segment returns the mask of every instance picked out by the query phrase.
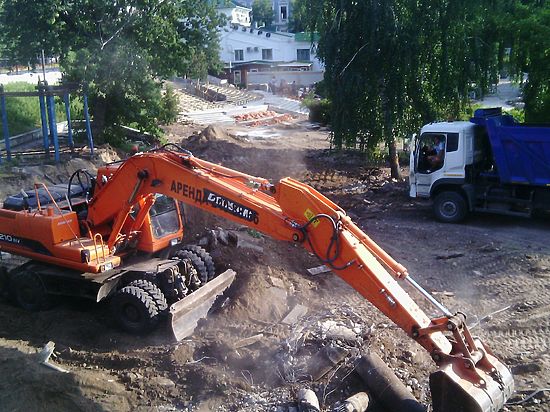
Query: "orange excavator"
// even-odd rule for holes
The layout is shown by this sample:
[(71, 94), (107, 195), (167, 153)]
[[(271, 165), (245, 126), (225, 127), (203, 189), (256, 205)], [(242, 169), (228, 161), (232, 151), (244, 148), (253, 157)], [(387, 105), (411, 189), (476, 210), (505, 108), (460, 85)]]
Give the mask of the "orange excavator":
[[(25, 264), (1, 272), (0, 285), (15, 302), (28, 310), (38, 310), (47, 306), (51, 295), (75, 295), (110, 300), (114, 315), (122, 327), (128, 331), (142, 333), (155, 327), (164, 314), (170, 316), (177, 338), (190, 333), (189, 318), (196, 318), (233, 279), (236, 273), (228, 271), (216, 276), (212, 259), (205, 250), (197, 246), (182, 246), (184, 220), (183, 203), (245, 225), (274, 238), (302, 245), (373, 304), (427, 351), (439, 368), (430, 377), (434, 412), (491, 412), (500, 410), (513, 391), (513, 378), (507, 367), (496, 358), (486, 344), (471, 335), (462, 313), (453, 314), (412, 279), (406, 268), (392, 258), (355, 225), (340, 207), (309, 186), (287, 177), (275, 183), (196, 158), (190, 152), (172, 144), (149, 152), (137, 154), (124, 161), (101, 167), (95, 177), (82, 170), (76, 172), (67, 184), (50, 187), (36, 184), (34, 189), (9, 197), (0, 211), (0, 250), (30, 259)], [(431, 319), (401, 287), (406, 282), (419, 292), (442, 314)]]

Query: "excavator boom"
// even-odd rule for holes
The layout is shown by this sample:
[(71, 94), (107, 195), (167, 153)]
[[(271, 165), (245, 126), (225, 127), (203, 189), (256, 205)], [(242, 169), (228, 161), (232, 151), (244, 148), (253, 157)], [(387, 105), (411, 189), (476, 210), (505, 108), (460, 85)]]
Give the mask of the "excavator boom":
[[(252, 176), (196, 158), (189, 152), (161, 150), (156, 152), (137, 155), (126, 161), (91, 201), (88, 219), (91, 225), (100, 225), (110, 220), (117, 212), (111, 205), (131, 204), (139, 197), (154, 193), (161, 193), (233, 221), (249, 226), (274, 238), (301, 244), (315, 255), (428, 351), (440, 369), (430, 378), (435, 411), (493, 412), (501, 408), (513, 391), (513, 380), (510, 372), (480, 340), (472, 338), (462, 314), (453, 315), (417, 284), (402, 265), (396, 262), (358, 227), (351, 220), (340, 207), (309, 186), (287, 177), (273, 185), (265, 179)], [(401, 285), (406, 282), (414, 287), (443, 313), (440, 318), (430, 318), (411, 298)]]
[[(117, 165), (107, 167), (97, 181), (93, 196), (88, 202), (86, 222), (91, 237), (107, 226), (110, 230), (106, 247), (108, 256), (116, 256), (120, 244), (126, 245), (147, 215), (144, 210), (153, 204), (152, 195), (161, 194), (255, 229), (273, 238), (298, 244), (310, 251), (427, 350), (439, 368), (430, 378), (435, 412), (495, 412), (503, 406), (513, 390), (513, 380), (510, 372), (479, 339), (473, 338), (467, 328), (464, 315), (451, 313), (411, 278), (406, 268), (394, 260), (359, 228), (339, 206), (309, 186), (290, 178), (285, 178), (274, 184), (265, 179), (252, 176), (196, 158), (189, 152), (172, 144), (174, 151), (166, 147), (150, 152), (138, 154)], [(413, 287), (441, 312), (441, 317), (430, 318), (401, 286), (405, 283)], [(49, 257), (51, 262), (67, 266), (81, 264), (80, 248), (78, 253)], [(140, 212), (133, 215), (132, 224), (127, 223), (134, 204), (142, 205)], [(75, 222), (66, 225), (76, 230)], [(70, 233), (59, 239), (65, 242)], [(193, 307), (189, 298), (186, 308)], [(79, 261), (63, 263), (63, 259)]]

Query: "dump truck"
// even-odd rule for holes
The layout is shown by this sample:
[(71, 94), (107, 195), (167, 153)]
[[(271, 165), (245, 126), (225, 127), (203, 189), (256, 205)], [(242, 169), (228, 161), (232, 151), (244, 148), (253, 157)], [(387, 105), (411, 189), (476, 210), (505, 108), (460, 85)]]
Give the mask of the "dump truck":
[[(470, 334), (464, 314), (451, 312), (415, 281), (404, 266), (397, 262), (356, 225), (339, 206), (311, 187), (291, 178), (284, 178), (275, 183), (197, 158), (190, 152), (172, 143), (159, 149), (134, 155), (126, 160), (99, 168), (96, 177), (84, 171), (76, 171), (66, 186), (52, 187), (36, 184), (34, 191), (24, 191), (6, 200), (0, 212), (0, 247), (2, 251), (28, 258), (28, 262), (0, 273), (0, 285), (15, 302), (28, 310), (39, 310), (47, 305), (49, 296), (79, 295), (99, 301), (109, 300), (115, 317), (127, 331), (143, 333), (158, 325), (164, 313), (171, 319), (178, 338), (189, 333), (189, 323), (210, 307), (212, 300), (230, 284), (236, 274), (231, 271), (216, 275), (209, 254), (196, 246), (182, 244), (184, 205), (192, 205), (204, 211), (246, 226), (279, 240), (293, 243), (309, 251), (374, 305), (428, 352), (439, 368), (430, 377), (434, 412), (493, 412), (499, 410), (511, 395), (514, 383), (510, 371), (491, 351), (488, 345)], [(428, 316), (403, 288), (404, 283), (418, 291), (439, 314), (433, 317)]]
[(501, 108), (484, 108), (475, 110), (474, 115), (469, 121), (436, 122), (425, 125), (413, 142), (410, 158), (410, 197), (432, 199), (434, 216), (440, 221), (452, 223), (461, 221), (471, 212), (485, 212), (528, 217), (538, 212), (550, 211), (550, 125), (524, 124), (518, 123), (511, 115), (503, 113)]

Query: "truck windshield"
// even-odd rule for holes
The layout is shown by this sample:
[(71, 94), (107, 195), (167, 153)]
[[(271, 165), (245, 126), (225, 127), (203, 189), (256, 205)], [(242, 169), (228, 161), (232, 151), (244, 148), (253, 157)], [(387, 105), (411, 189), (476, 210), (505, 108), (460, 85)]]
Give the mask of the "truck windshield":
[(442, 133), (423, 133), (419, 139), (418, 148), (418, 159), (417, 170), (421, 173), (431, 173), (440, 169), (443, 165), (445, 158), (445, 150), (447, 142), (446, 135)]

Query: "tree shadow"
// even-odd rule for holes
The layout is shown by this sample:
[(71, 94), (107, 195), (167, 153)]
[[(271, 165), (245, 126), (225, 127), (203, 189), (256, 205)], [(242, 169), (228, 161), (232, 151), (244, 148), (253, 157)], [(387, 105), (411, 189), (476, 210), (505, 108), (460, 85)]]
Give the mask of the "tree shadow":
[[(112, 383), (106, 384), (94, 378), (85, 376), (78, 376), (72, 373), (62, 373), (49, 368), (39, 363), (34, 354), (27, 354), (17, 349), (0, 346), (0, 363), (2, 367), (2, 373), (0, 377), (0, 402), (2, 410), (17, 411), (74, 411), (107, 412), (111, 406), (121, 407), (117, 410), (130, 410), (128, 399), (124, 399), (124, 394), (119, 390), (112, 390)], [(108, 399), (111, 395), (121, 399)]]

